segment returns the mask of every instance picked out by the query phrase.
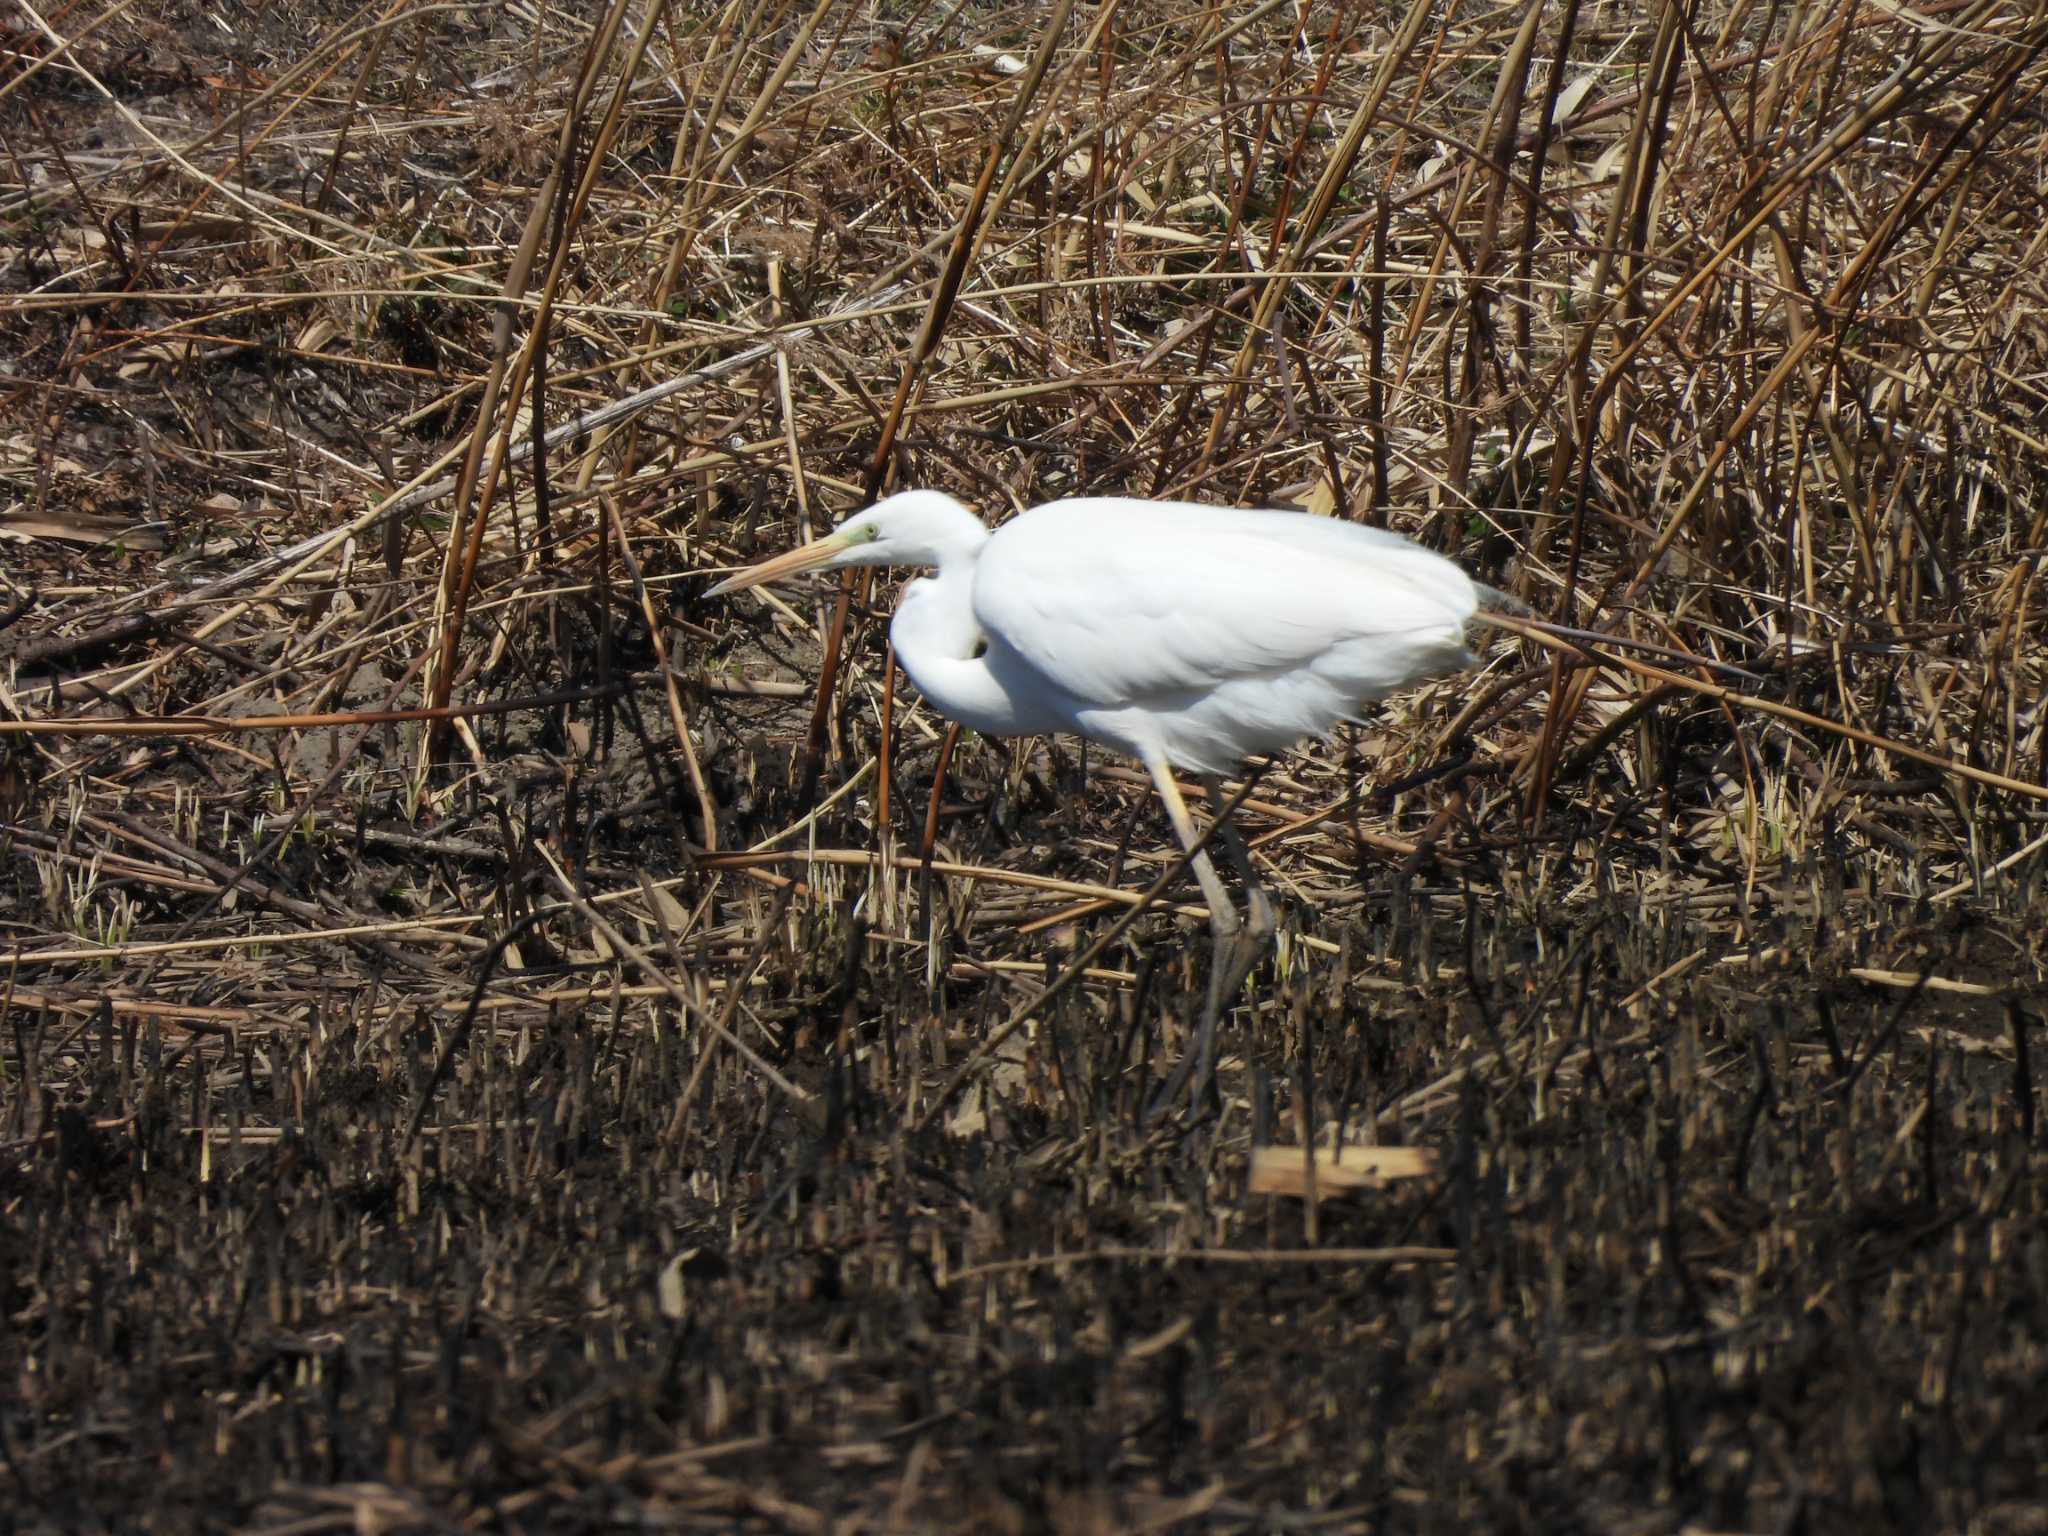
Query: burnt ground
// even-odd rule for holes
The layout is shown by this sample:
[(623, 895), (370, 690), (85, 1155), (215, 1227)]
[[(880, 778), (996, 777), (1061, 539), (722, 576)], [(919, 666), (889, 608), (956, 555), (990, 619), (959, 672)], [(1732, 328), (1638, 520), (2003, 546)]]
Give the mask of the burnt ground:
[[(375, 1013), (372, 996), (338, 985), (299, 1030), (15, 1010), (0, 1235), (9, 1259), (7, 1469), (18, 1528), (496, 1528), (1001, 1529), (2038, 1530), (2048, 1430), (2048, 1347), (2039, 1019), (2015, 1003), (1863, 977), (1906, 969), (1962, 986), (2001, 974), (2041, 927), (1957, 907), (1862, 912), (1826, 871), (1784, 872), (1758, 907), (1828, 912), (1762, 920), (1773, 941), (1740, 950), (1683, 913), (1629, 901), (1596, 843), (1575, 876), (1606, 893), (1560, 913), (1469, 881), (1466, 914), (1417, 928), (1429, 896), (1377, 876), (1343, 958), (1310, 960), (1229, 1032), (1220, 1102), (1198, 1118), (1157, 1098), (1190, 1007), (1175, 953), (1203, 946), (1157, 929), (1133, 947), (1147, 979), (1121, 1008), (1077, 994), (1043, 1021), (958, 1132), (906, 1124), (1004, 1001), (978, 982), (927, 990), (912, 966), (878, 964), (842, 911), (800, 919), (762, 1009), (778, 1066), (818, 1107), (802, 1114), (751, 1071), (607, 994), (464, 1033), (453, 1014)], [(1318, 1204), (1246, 1191), (1247, 1150), (1311, 1103), (1356, 1140), (1434, 1147), (1439, 1176)], [(247, 1008), (309, 979), (253, 965), (231, 996)], [(409, 1135), (444, 1051), (454, 1066)]]

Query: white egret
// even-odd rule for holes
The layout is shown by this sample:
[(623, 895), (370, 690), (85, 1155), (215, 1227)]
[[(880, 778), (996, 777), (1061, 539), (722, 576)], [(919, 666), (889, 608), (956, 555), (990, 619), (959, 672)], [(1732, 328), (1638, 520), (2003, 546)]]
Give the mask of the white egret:
[[(1305, 513), (1112, 498), (1074, 498), (1034, 507), (993, 531), (951, 496), (920, 489), (887, 497), (815, 541), (730, 576), (710, 593), (734, 592), (812, 569), (904, 565), (936, 572), (907, 585), (889, 630), (900, 665), (939, 712), (992, 736), (1071, 732), (1137, 757), (1149, 772), (1184, 848), (1196, 849), (1200, 838), (1174, 776), (1175, 767), (1203, 776), (1221, 813), (1216, 778), (1248, 755), (1272, 753), (1319, 734), (1403, 685), (1472, 664), (1465, 633), (1484, 592), (1454, 563), (1400, 536)], [(1228, 821), (1218, 830), (1247, 884), (1248, 922), (1240, 917), (1205, 852), (1190, 859), (1210, 910), (1216, 950), (1198, 1055), (1197, 1093), (1209, 1074), (1217, 1015), (1273, 932), (1274, 913)]]

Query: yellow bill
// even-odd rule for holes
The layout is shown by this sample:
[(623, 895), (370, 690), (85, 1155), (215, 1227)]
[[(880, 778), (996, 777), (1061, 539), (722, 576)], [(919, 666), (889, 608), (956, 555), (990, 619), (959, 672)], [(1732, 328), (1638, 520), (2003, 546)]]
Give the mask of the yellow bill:
[(708, 590), (707, 597), (741, 591), (776, 581), (827, 565), (851, 546), (851, 541), (836, 530), (813, 541), (739, 571)]

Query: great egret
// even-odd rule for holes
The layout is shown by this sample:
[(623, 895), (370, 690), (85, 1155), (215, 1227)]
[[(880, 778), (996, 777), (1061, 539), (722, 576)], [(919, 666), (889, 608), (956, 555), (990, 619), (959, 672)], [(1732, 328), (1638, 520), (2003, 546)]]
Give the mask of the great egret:
[(930, 703), (946, 716), (992, 736), (1073, 732), (1136, 757), (1149, 771), (1208, 902), (1216, 948), (1194, 1079), (1199, 1094), (1209, 1074), (1217, 1015), (1273, 932), (1275, 914), (1228, 820), (1218, 831), (1246, 882), (1248, 915), (1242, 920), (1206, 854), (1172, 770), (1200, 774), (1220, 808), (1216, 777), (1250, 754), (1271, 753), (1328, 730), (1362, 706), (1412, 682), (1473, 664), (1464, 635), (1483, 591), (1454, 563), (1400, 536), (1305, 513), (1116, 498), (1076, 498), (1038, 505), (991, 532), (975, 514), (945, 493), (917, 489), (888, 497), (811, 543), (741, 571), (711, 589), (711, 595), (738, 591), (812, 569), (904, 565), (936, 571), (906, 587), (889, 630), (899, 662)]

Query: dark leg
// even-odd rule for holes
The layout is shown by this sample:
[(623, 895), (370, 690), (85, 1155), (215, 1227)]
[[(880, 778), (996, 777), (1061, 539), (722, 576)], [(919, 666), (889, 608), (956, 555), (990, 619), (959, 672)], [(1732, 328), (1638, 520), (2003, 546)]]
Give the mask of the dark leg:
[[(1247, 894), (1248, 921), (1235, 938), (1221, 990), (1224, 998), (1234, 997), (1254, 964), (1273, 939), (1278, 924), (1275, 910), (1252, 863), (1250, 853), (1234, 823), (1224, 817), (1218, 832), (1229, 858), (1241, 875)], [(1228, 800), (1217, 777), (1205, 774), (1202, 779), (1214, 813), (1221, 817)]]

